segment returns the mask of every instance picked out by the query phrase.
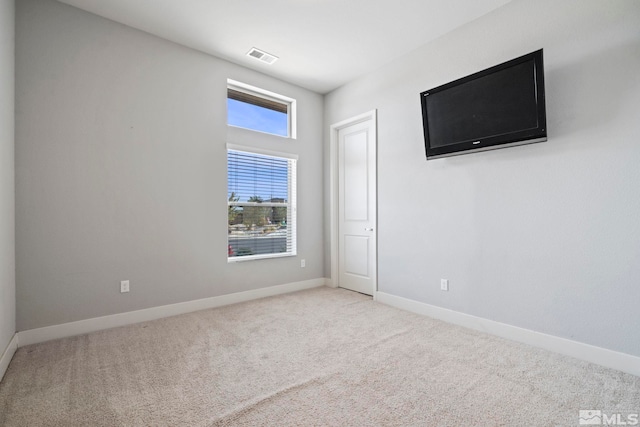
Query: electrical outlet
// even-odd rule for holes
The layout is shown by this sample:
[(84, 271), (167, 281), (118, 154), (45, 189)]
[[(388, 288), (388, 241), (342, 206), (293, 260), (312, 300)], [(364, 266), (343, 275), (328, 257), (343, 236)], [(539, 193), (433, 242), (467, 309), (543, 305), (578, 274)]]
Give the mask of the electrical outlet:
[(441, 279), (440, 286), (441, 290), (444, 291), (448, 291), (449, 289), (449, 283), (448, 279)]
[(307, 260), (303, 259), (301, 261), (301, 268), (305, 268), (306, 266), (306, 261)]
[(125, 280), (120, 282), (120, 292), (122, 293), (126, 293), (130, 291), (130, 284), (129, 280)]

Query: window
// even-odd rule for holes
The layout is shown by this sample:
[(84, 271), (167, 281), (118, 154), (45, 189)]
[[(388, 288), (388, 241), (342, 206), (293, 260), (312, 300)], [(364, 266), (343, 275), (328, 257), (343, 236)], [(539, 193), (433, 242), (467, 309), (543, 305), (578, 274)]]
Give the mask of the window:
[(295, 115), (296, 103), (294, 99), (228, 79), (227, 101), (228, 125), (295, 139), (296, 135)]
[(228, 261), (267, 258), (296, 255), (296, 157), (291, 155), (277, 155), (263, 151), (229, 145), (227, 150), (228, 166)]

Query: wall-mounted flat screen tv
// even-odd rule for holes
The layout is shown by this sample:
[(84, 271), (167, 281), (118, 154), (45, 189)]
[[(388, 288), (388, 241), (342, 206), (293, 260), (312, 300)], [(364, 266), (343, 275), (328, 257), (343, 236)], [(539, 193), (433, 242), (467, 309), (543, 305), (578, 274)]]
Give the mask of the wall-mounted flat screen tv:
[(427, 160), (432, 159), (543, 141), (547, 139), (543, 58), (542, 49), (421, 93), (424, 135)]

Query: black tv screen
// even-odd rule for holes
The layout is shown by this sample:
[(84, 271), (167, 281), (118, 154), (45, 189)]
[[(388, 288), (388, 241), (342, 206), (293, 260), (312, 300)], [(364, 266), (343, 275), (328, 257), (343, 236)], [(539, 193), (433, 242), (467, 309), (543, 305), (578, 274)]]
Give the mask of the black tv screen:
[(546, 141), (546, 123), (543, 58), (543, 50), (534, 52), (421, 93), (424, 135), (427, 159), (431, 159), (536, 142)]

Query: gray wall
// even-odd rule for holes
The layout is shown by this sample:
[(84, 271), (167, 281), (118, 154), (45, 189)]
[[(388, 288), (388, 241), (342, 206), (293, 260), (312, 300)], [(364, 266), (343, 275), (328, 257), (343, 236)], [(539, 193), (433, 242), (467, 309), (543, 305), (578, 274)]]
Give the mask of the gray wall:
[[(16, 172), (17, 328), (21, 330), (310, 279), (323, 277), (323, 243), (322, 96), (244, 68), (50, 0), (21, 0), (17, 6)], [(298, 257), (227, 264), (226, 142), (298, 154)], [(227, 77), (298, 99), (298, 140), (290, 140), (226, 127), (226, 83)], [(119, 294), (119, 280), (131, 279), (131, 293)], [(300, 258), (306, 258), (306, 268), (300, 269)]]
[(15, 266), (14, 213), (15, 209), (14, 200), (14, 65), (14, 0), (0, 0), (0, 354), (1, 356), (16, 330), (15, 325)]
[[(640, 356), (640, 166), (640, 3), (636, 0), (573, 0), (514, 1), (333, 92), (325, 99), (325, 126), (377, 107), (379, 124), (379, 291), (541, 332)], [(425, 161), (419, 92), (544, 47), (549, 141), (542, 143), (431, 161)], [(439, 291), (439, 278), (450, 279), (450, 292)], [(325, 161), (328, 157), (328, 140), (325, 140)]]

